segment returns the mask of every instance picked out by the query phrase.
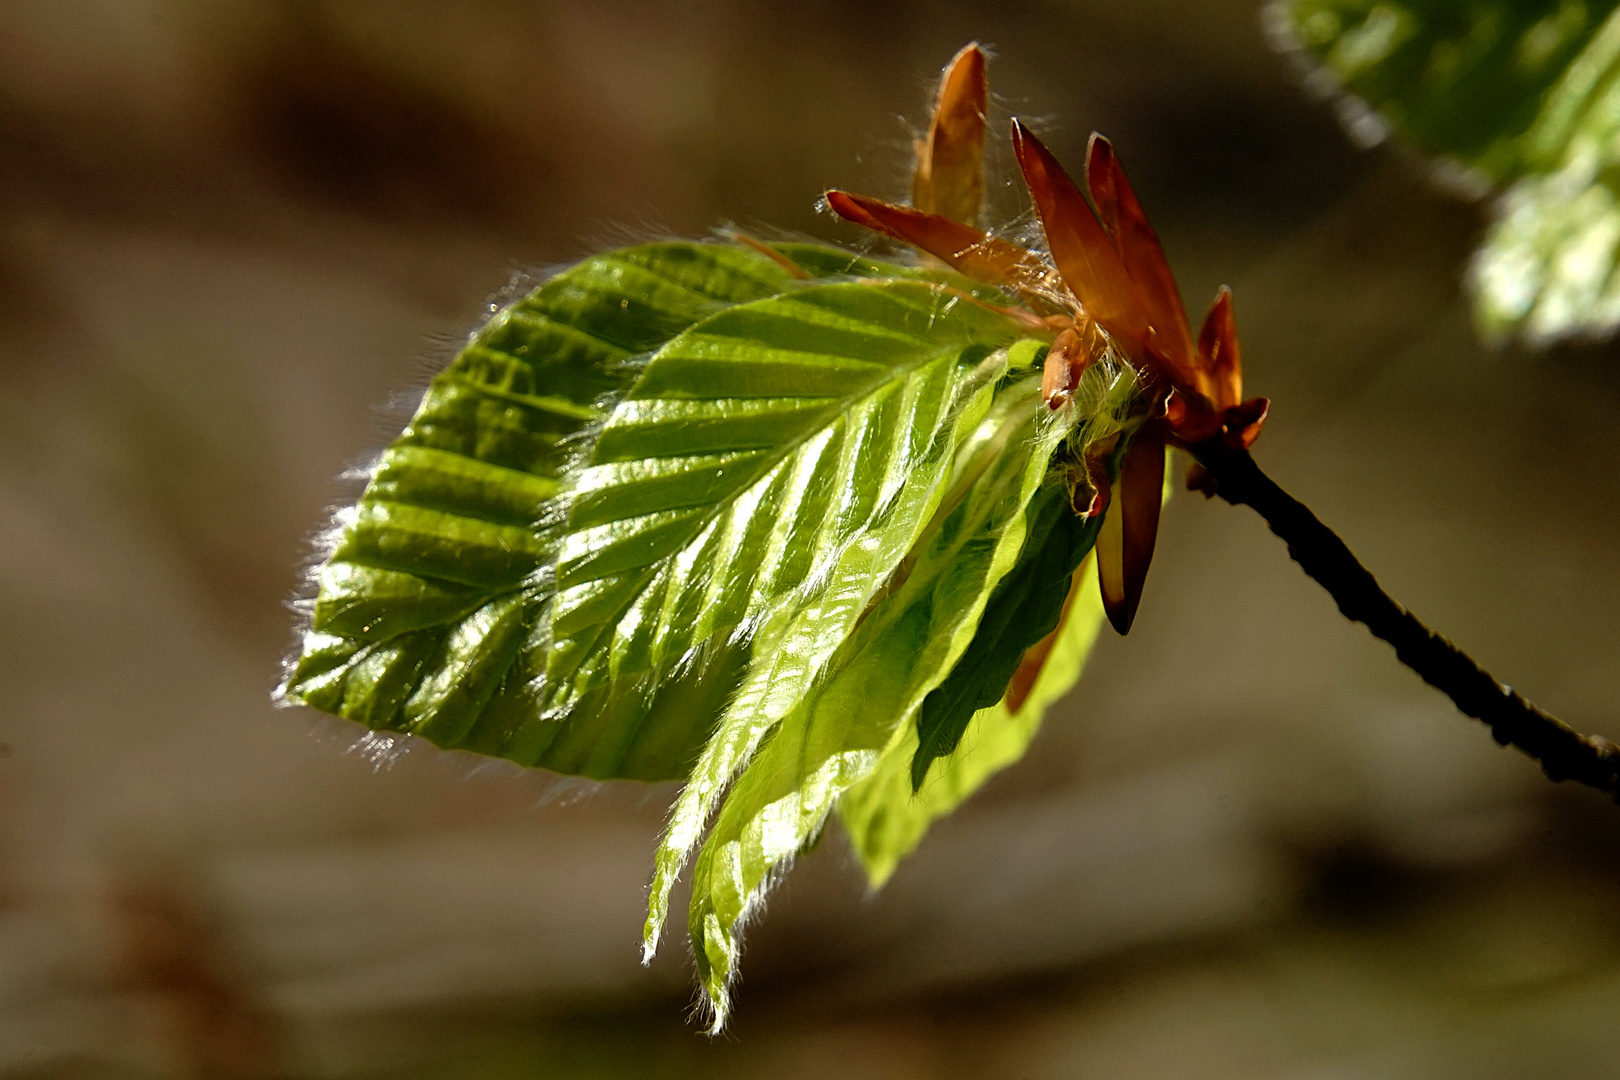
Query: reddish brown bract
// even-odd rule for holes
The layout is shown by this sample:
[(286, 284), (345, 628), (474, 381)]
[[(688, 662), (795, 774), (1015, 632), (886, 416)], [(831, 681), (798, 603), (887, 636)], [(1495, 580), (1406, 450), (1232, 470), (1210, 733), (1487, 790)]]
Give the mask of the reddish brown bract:
[(917, 209), (970, 225), (978, 221), (983, 194), (983, 154), (987, 92), (984, 52), (975, 42), (961, 49), (948, 65), (942, 78), (928, 133), (918, 145), (911, 202)]
[[(1262, 398), (1242, 400), (1240, 351), (1229, 291), (1222, 287), (1194, 343), (1181, 296), (1161, 245), (1108, 140), (1095, 133), (1089, 140), (1083, 192), (1046, 146), (1016, 119), (1011, 127), (1014, 150), (1045, 234), (1050, 260), (974, 228), (979, 208), (985, 91), (983, 51), (972, 45), (959, 52), (945, 72), (927, 139), (919, 143), (912, 208), (834, 190), (827, 195), (828, 206), (847, 219), (912, 245), (966, 277), (1012, 291), (1029, 309), (1029, 326), (1056, 333), (1045, 362), (1040, 389), (1049, 408), (1069, 405), (1085, 371), (1111, 344), (1137, 373), (1148, 408), (1124, 452), (1114, 494), (1110, 492), (1105, 457), (1114, 453), (1114, 441), (1088, 447), (1082, 471), (1091, 494), (1082, 513), (1105, 515), (1096, 550), (1103, 599), (1110, 621), (1121, 634), (1132, 624), (1154, 548), (1162, 491), (1166, 445), (1189, 447), (1217, 439), (1235, 447), (1247, 447), (1257, 438), (1269, 404)], [(1188, 471), (1188, 486), (1212, 494), (1211, 480), (1195, 463)]]

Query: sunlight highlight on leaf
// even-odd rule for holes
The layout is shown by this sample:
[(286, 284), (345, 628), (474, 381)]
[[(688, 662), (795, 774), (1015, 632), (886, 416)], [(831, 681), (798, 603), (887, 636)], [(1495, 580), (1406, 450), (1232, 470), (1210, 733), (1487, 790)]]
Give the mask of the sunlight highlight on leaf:
[(1029, 434), (1015, 437), (934, 531), (923, 537), (905, 582), (884, 598), (833, 656), (813, 685), (802, 688), (797, 701), (738, 778), (714, 824), (695, 867), (689, 927), (701, 981), (710, 999), (715, 1031), (726, 1021), (741, 924), (762, 896), (772, 874), (784, 866), (816, 834), (841, 795), (875, 768), (885, 748), (906, 728), (928, 692), (940, 683), (971, 641), (990, 593), (1019, 557), (1026, 535), (1025, 508), (1046, 479), (1051, 454), (1064, 440), (1073, 421), (1041, 410), (1036, 379), (1029, 377), (1013, 400), (1004, 403), (995, 422)]
[[(283, 700), (311, 705), (378, 729), (409, 732), (438, 743), (589, 776), (667, 779), (685, 775), (725, 693), (673, 677), (659, 690), (659, 724), (632, 734), (612, 727), (615, 702), (603, 697), (567, 719), (542, 721), (536, 683), (546, 660), (545, 619), (552, 590), (552, 541), (541, 527), (577, 448), (571, 444), (603, 417), (596, 404), (603, 395), (621, 391), (640, 374), (628, 361), (732, 304), (772, 297), (795, 283), (775, 261), (744, 246), (665, 242), (588, 258), (495, 314), (433, 382), (405, 431), (382, 454), (357, 505), (339, 516), (328, 553), (316, 573), (312, 625), (284, 680)], [(836, 250), (803, 244), (782, 246), (820, 274), (901, 272)], [(721, 650), (710, 666), (733, 674), (744, 657)]]
[[(917, 282), (822, 285), (739, 309), (699, 326), (655, 357), (642, 382), (603, 432), (601, 455), (618, 458), (620, 446), (648, 446), (650, 458), (612, 460), (604, 486), (587, 479), (585, 513), (571, 520), (571, 529), (600, 529), (598, 506), (609, 505), (627, 530), (665, 529), (680, 539), (637, 546), (647, 561), (619, 572), (598, 592), (581, 591), (577, 617), (560, 603), (558, 621), (579, 643), (565, 672), (579, 688), (635, 677), (645, 664), (688, 654), (708, 640), (750, 640), (754, 659), (678, 798), (657, 858), (644, 943), (649, 956), (659, 937), (672, 885), (724, 788), (776, 724), (791, 712), (899, 565), (945, 494), (957, 452), (990, 407), (1007, 355), (991, 351), (1016, 339), (1020, 328), (1000, 315)], [(778, 412), (770, 426), (739, 425), (705, 447), (712, 454), (726, 438), (737, 472), (714, 480), (680, 509), (664, 507), (666, 486), (643, 486), (661, 452), (658, 411), (688, 400), (720, 414), (727, 398), (692, 396), (729, 389)], [(614, 433), (619, 420), (631, 431), (622, 445)]]

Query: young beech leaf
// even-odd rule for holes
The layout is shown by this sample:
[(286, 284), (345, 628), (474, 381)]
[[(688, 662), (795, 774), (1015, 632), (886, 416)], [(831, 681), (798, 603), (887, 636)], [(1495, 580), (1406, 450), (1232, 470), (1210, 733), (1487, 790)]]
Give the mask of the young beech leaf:
[(568, 534), (560, 544), (551, 664), (552, 709), (565, 710), (592, 694), (642, 687), (664, 669), (703, 668), (707, 651), (725, 643), (749, 645), (752, 661), (677, 801), (657, 858), (647, 935), (650, 951), (663, 921), (669, 890), (719, 794), (769, 730), (792, 709), (907, 553), (946, 492), (957, 452), (989, 407), (1018, 323), (945, 290), (912, 281), (820, 284), (723, 312), (676, 339), (654, 356), (632, 393), (616, 408), (572, 488)]
[(974, 713), (952, 752), (934, 759), (921, 786), (913, 790), (912, 770), (919, 746), (917, 726), (906, 726), (900, 739), (890, 744), (871, 773), (841, 796), (838, 814), (874, 889), (883, 886), (900, 863), (915, 848), (935, 820), (954, 811), (990, 777), (1022, 757), (1040, 725), (1046, 709), (1074, 686), (1103, 623), (1104, 613), (1093, 564), (1088, 557), (1073, 577), (1076, 586), (1066, 615), (1026, 697), (1014, 711), (1006, 698)]
[[(312, 621), (286, 676), (282, 696), (379, 728), (417, 733), (442, 746), (466, 748), (564, 772), (657, 779), (681, 777), (711, 725), (724, 692), (677, 676), (660, 689), (662, 725), (639, 732), (613, 728), (610, 707), (542, 723), (534, 683), (544, 664), (543, 615), (549, 600), (552, 543), (540, 527), (574, 451), (567, 442), (601, 419), (597, 399), (622, 390), (638, 373), (628, 361), (729, 305), (768, 297), (798, 284), (780, 264), (745, 246), (715, 243), (657, 243), (586, 259), (494, 315), (431, 384), (409, 425), (381, 456), (357, 505), (337, 516), (331, 552), (318, 571)], [(782, 249), (821, 275), (906, 273), (831, 248), (795, 243)], [(737, 669), (746, 656), (718, 657), (716, 667)]]
[(1005, 393), (992, 419), (998, 436), (981, 447), (967, 447), (969, 462), (957, 497), (945, 501), (907, 559), (900, 577), (832, 654), (816, 681), (795, 686), (796, 700), (729, 791), (695, 866), (689, 926), (700, 978), (712, 1006), (715, 1031), (724, 1025), (728, 1009), (727, 985), (735, 969), (740, 923), (761, 898), (768, 881), (820, 828), (841, 794), (873, 771), (886, 747), (908, 726), (927, 693), (941, 681), (967, 647), (994, 586), (1014, 565), (1027, 537), (1026, 508), (1046, 480), (1050, 459), (1073, 425), (1073, 412), (1054, 414), (1041, 407), (1037, 378), (1027, 378)]
[(987, 605), (971, 643), (948, 677), (925, 698), (916, 722), (918, 741), (911, 768), (913, 789), (920, 789), (933, 761), (954, 751), (975, 714), (1001, 701), (1026, 652), (1058, 628), (1075, 570), (1092, 550), (1102, 518), (1075, 515), (1066, 483), (1049, 483), (1026, 510), (1028, 538), (1016, 565), (998, 584)]

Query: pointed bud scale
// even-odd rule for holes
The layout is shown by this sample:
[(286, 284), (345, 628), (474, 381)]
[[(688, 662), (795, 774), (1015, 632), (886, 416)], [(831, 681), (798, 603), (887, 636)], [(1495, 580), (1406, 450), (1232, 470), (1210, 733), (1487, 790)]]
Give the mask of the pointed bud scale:
[(1155, 355), (1170, 367), (1169, 375), (1176, 383), (1208, 393), (1200, 381), (1184, 305), (1161, 245), (1107, 139), (1094, 132), (1088, 144), (1087, 179), (1102, 222), (1112, 238), (1152, 330), (1150, 346)]
[(1154, 550), (1162, 500), (1165, 460), (1165, 433), (1162, 425), (1150, 420), (1139, 429), (1126, 449), (1112, 505), (1105, 516), (1096, 545), (1102, 599), (1109, 621), (1119, 635), (1127, 634), (1134, 619)]
[(1118, 197), (1115, 181), (1115, 169), (1111, 143), (1098, 133), (1093, 132), (1088, 141), (1086, 161), (1086, 178), (1088, 191), (1100, 222), (1118, 251), (1118, 220), (1119, 216)]
[(1124, 617), (1125, 601), (1123, 558), (1123, 511), (1116, 505), (1104, 517), (1094, 545), (1101, 598), (1110, 623), (1118, 634), (1128, 633), (1131, 619)]
[(1119, 254), (1078, 188), (1047, 148), (1016, 119), (1013, 123), (1014, 150), (1042, 223), (1056, 268), (1082, 307), (1135, 356), (1146, 347), (1148, 328)]
[(927, 137), (918, 144), (911, 202), (916, 209), (970, 225), (978, 222), (983, 196), (983, 157), (987, 92), (984, 51), (975, 42), (961, 49), (944, 71)]
[(1223, 284), (1205, 318), (1199, 335), (1198, 350), (1202, 367), (1210, 383), (1211, 395), (1216, 404), (1224, 407), (1238, 404), (1241, 400), (1241, 354), (1229, 289)]
[(912, 245), (939, 259), (964, 276), (988, 284), (1023, 290), (1039, 282), (1044, 269), (1033, 253), (968, 226), (941, 216), (863, 196), (835, 190), (825, 193), (828, 206), (847, 220)]

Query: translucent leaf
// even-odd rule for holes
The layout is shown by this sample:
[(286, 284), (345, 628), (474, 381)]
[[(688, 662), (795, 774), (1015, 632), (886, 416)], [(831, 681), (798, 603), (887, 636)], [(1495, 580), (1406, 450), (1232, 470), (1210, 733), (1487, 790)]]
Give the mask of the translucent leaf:
[(1003, 700), (974, 714), (952, 752), (934, 760), (920, 787), (913, 791), (912, 770), (919, 744), (916, 726), (908, 726), (897, 741), (887, 747), (873, 772), (845, 793), (839, 803), (839, 815), (874, 888), (881, 887), (937, 819), (951, 813), (993, 775), (1022, 757), (1038, 729), (1047, 708), (1074, 687), (1105, 617), (1094, 569), (1088, 558), (1077, 571), (1079, 591), (1027, 697), (1015, 712)]
[(1025, 536), (1025, 507), (1044, 479), (1050, 455), (1066, 432), (1053, 421), (1039, 438), (1033, 438), (1040, 397), (1029, 379), (1020, 398), (996, 418), (1013, 436), (959, 501), (922, 538), (905, 579), (874, 607), (812, 685), (800, 685), (793, 706), (736, 781), (716, 819), (695, 867), (689, 927), (701, 981), (714, 1007), (716, 1029), (725, 1022), (726, 986), (735, 966), (737, 925), (760, 896), (772, 871), (784, 865), (818, 831), (840, 794), (872, 770), (885, 748), (968, 645), (992, 588), (1015, 562)]
[[(541, 527), (578, 438), (603, 417), (596, 403), (605, 394), (620, 392), (639, 372), (629, 361), (729, 305), (768, 297), (798, 284), (782, 265), (748, 247), (711, 243), (662, 243), (612, 252), (581, 262), (495, 314), (430, 386), (406, 430), (382, 453), (356, 506), (338, 515), (329, 556), (317, 572), (312, 625), (289, 669), (282, 695), (377, 728), (416, 733), (442, 746), (462, 747), (564, 772), (657, 779), (681, 776), (722, 703), (679, 677), (661, 687), (663, 726), (642, 732), (633, 746), (599, 724), (603, 711), (541, 724), (534, 683), (543, 663), (543, 617), (549, 598), (551, 545)], [(898, 272), (832, 249), (800, 244), (783, 246), (824, 274)], [(738, 666), (747, 658), (735, 651), (715, 657), (717, 667)]]
[(995, 385), (1020, 328), (1001, 314), (924, 283), (893, 282), (816, 285), (727, 311), (693, 328), (655, 356), (631, 395), (617, 407), (573, 489), (569, 531), (560, 548), (551, 662), (552, 709), (572, 710), (599, 693), (617, 694), (633, 710), (638, 688), (657, 685), (665, 670), (706, 670), (714, 649), (747, 642), (754, 658), (678, 799), (657, 858), (647, 933), (649, 951), (663, 922), (669, 890), (721, 791), (770, 730), (797, 702), (898, 566), (945, 496), (957, 450), (973, 433), (994, 398)]
[[(952, 492), (903, 564), (901, 572), (740, 775), (718, 815), (695, 868), (689, 927), (701, 979), (715, 1012), (715, 1026), (723, 1025), (728, 1004), (725, 989), (735, 969), (740, 924), (758, 903), (772, 877), (817, 834), (840, 796), (873, 772), (890, 747), (913, 736), (918, 709), (968, 652), (996, 589), (1020, 563), (1027, 547), (1049, 541), (1055, 526), (1045, 510), (1061, 501), (1070, 519), (1066, 475), (1050, 469), (1054, 450), (1067, 439), (1083, 440), (1098, 429), (1119, 430), (1115, 407), (1129, 404), (1130, 377), (1099, 367), (1093, 374), (1092, 389), (1116, 388), (1120, 392), (1083, 395), (1100, 413), (1089, 417), (1073, 408), (1055, 415), (1040, 405), (1037, 377), (1020, 381), (1005, 391), (975, 438), (962, 447)], [(1067, 592), (1067, 573), (1049, 583), (1061, 600)], [(1044, 507), (1031, 514), (1037, 496)]]
[[(380, 729), (593, 778), (686, 779), (656, 856), (645, 944), (655, 946), (675, 878), (715, 815), (698, 871), (692, 926), (705, 983), (722, 1017), (738, 922), (776, 869), (815, 837), (837, 800), (904, 745), (914, 755), (920, 706), (967, 654), (977, 670), (1052, 622), (1052, 597), (1088, 541), (1057, 508), (1074, 459), (1093, 437), (1117, 433), (1134, 400), (1130, 373), (1109, 361), (1087, 373), (1095, 392), (1056, 414), (1043, 409), (1033, 366), (1046, 346), (999, 306), (1002, 294), (941, 272), (890, 267), (816, 245), (777, 244), (774, 252), (749, 244), (656, 244), (592, 258), (496, 314), (433, 383), (408, 427), (380, 458), (358, 503), (337, 517), (307, 631), (282, 693)], [(995, 640), (973, 645), (996, 585), (1027, 562), (996, 614)], [(938, 770), (964, 795), (985, 776), (950, 753)], [(970, 708), (954, 712), (964, 745), (994, 745)], [(1050, 459), (1068, 441), (1061, 469)]]
[(1620, 279), (1614, 272), (1620, 240), (1620, 190), (1620, 12), (1615, 1), (1539, 0), (1281, 0), (1273, 5), (1274, 23), (1289, 41), (1321, 64), (1314, 78), (1347, 91), (1343, 106), (1351, 133), (1373, 142), (1390, 126), (1451, 164), (1445, 174), (1475, 190), (1506, 183), (1492, 227), (1470, 273), (1479, 328), (1490, 339), (1518, 334), (1534, 345), (1572, 336), (1600, 337), (1620, 326)]
[(945, 680), (925, 698), (917, 719), (917, 746), (911, 768), (913, 788), (920, 788), (934, 761), (954, 751), (975, 714), (1001, 701), (1026, 652), (1058, 628), (1074, 572), (1095, 544), (1101, 518), (1081, 518), (1074, 513), (1066, 483), (1052, 482), (1027, 509), (1029, 538), (1014, 568), (997, 584), (969, 647)]

